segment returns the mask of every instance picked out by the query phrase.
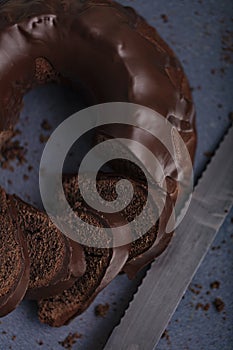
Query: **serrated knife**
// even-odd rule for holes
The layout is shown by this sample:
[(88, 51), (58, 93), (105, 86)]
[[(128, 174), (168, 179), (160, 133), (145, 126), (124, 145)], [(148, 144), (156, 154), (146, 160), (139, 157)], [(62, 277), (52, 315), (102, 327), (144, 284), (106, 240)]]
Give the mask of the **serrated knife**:
[(233, 127), (231, 127), (211, 161), (195, 188), (189, 209), (185, 217), (177, 230), (172, 242), (165, 252), (151, 267), (125, 313), (120, 324), (113, 331), (104, 349), (105, 350), (153, 350), (156, 346), (167, 325), (198, 268), (199, 267), (233, 203)]

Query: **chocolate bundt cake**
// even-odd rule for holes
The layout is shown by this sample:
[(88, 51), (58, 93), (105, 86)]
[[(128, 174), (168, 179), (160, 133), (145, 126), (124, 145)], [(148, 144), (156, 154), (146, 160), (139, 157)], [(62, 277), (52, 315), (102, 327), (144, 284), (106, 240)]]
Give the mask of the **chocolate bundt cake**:
[[(110, 0), (9, 0), (0, 5), (0, 148), (11, 136), (23, 105), (24, 94), (34, 86), (51, 82), (70, 85), (78, 93), (80, 89), (79, 80), (88, 92), (90, 105), (112, 102), (127, 102), (147, 107), (159, 113), (180, 133), (193, 161), (196, 145), (195, 112), (188, 82), (180, 64), (173, 52), (150, 25), (130, 7), (125, 7)], [(99, 292), (123, 269), (131, 278), (144, 266), (153, 260), (164, 251), (172, 237), (172, 233), (166, 233), (166, 227), (180, 190), (179, 179), (172, 159), (157, 140), (143, 130), (143, 125), (147, 123), (146, 116), (141, 116), (135, 120), (137, 126), (105, 125), (96, 130), (95, 142), (100, 143), (108, 139), (121, 137), (143, 144), (159, 159), (164, 168), (167, 187), (165, 206), (158, 220), (146, 234), (125, 246), (108, 249), (99, 249), (88, 246), (81, 246), (62, 234), (51, 222), (46, 214), (21, 201), (18, 197), (8, 196), (2, 189), (0, 193), (0, 248), (1, 252), (0, 281), (0, 315), (4, 315), (12, 310), (20, 301), (26, 292), (28, 297), (39, 299), (39, 317), (41, 321), (53, 326), (61, 326), (85, 310)], [(134, 195), (132, 202), (120, 213), (109, 215), (94, 211), (88, 207), (80, 195), (76, 176), (64, 178), (64, 188), (68, 201), (73, 209), (84, 221), (100, 228), (111, 228), (124, 223), (129, 223), (131, 237), (135, 239), (135, 229), (131, 221), (143, 210), (145, 201), (148, 197), (149, 205), (144, 219), (153, 221), (157, 209), (152, 194), (148, 192), (148, 184), (144, 176), (146, 172), (153, 182), (154, 176), (149, 160), (143, 153), (140, 158), (145, 160), (141, 169), (124, 160), (119, 160), (112, 164), (117, 170), (117, 175), (99, 174), (97, 188), (102, 197), (111, 203), (116, 195), (115, 186), (122, 177), (129, 179), (133, 185)], [(137, 150), (131, 147), (124, 152), (130, 152), (134, 158), (138, 158)], [(88, 189), (88, 176), (81, 179)], [(179, 151), (174, 144), (174, 152), (178, 155)], [(149, 126), (154, 130), (157, 121)], [(90, 232), (83, 232), (87, 237)], [(122, 195), (124, 200), (124, 189)]]

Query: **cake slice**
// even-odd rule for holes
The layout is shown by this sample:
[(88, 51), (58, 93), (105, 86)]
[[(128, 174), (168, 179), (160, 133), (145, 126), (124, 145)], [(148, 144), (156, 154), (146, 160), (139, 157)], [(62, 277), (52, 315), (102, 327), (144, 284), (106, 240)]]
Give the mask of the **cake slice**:
[[(96, 187), (100, 195), (107, 201), (111, 201), (117, 199), (116, 184), (122, 179), (128, 179), (131, 183), (133, 187), (134, 195), (131, 201), (121, 213), (125, 220), (130, 224), (131, 234), (135, 240), (131, 243), (129, 251), (129, 258), (122, 270), (127, 274), (129, 278), (133, 279), (140, 270), (151, 262), (163, 252), (170, 242), (174, 232), (167, 232), (166, 228), (168, 221), (172, 214), (173, 206), (172, 198), (167, 194), (165, 203), (158, 220), (155, 219), (158, 214), (156, 202), (157, 190), (151, 185), (150, 189), (152, 193), (148, 193), (148, 187), (145, 182), (133, 180), (124, 176), (99, 172), (96, 183)], [(69, 175), (65, 177), (63, 182), (64, 190), (71, 207), (85, 206), (87, 205), (83, 199), (79, 189), (78, 177)], [(79, 178), (83, 185), (86, 189), (90, 188), (90, 176), (87, 174), (83, 174)], [(124, 203), (127, 197), (125, 189), (119, 185), (118, 192)], [(142, 236), (137, 239), (136, 231), (140, 233), (146, 231), (144, 224), (149, 224), (150, 229)], [(141, 214), (143, 220), (136, 225), (131, 221)], [(145, 210), (145, 204), (147, 200), (149, 204)], [(87, 195), (91, 195), (91, 190), (89, 190)]]
[(3, 317), (16, 308), (25, 295), (29, 282), (29, 261), (26, 242), (23, 234), (19, 227), (16, 217), (14, 204), (10, 196), (7, 196), (4, 190), (0, 187), (0, 316)]
[[(85, 274), (77, 280), (73, 286), (57, 296), (49, 298), (39, 301), (39, 318), (42, 323), (50, 324), (48, 325), (58, 327), (66, 324), (76, 316), (82, 313), (90, 304), (96, 296), (108, 283), (112, 281), (121, 270), (125, 264), (128, 258), (128, 246), (122, 246), (124, 247), (102, 249), (98, 248), (84, 247), (87, 266)], [(87, 209), (80, 209), (80, 208), (75, 211), (83, 221), (95, 226), (104, 228), (109, 227), (109, 223), (101, 216)], [(89, 232), (85, 231), (83, 234), (88, 235)]]
[[(134, 195), (131, 201), (127, 206), (127, 194), (124, 186), (118, 186), (118, 190), (122, 201), (125, 206), (121, 213), (126, 223), (130, 223), (131, 233), (135, 240), (131, 244), (129, 255), (129, 261), (142, 254), (152, 246), (156, 239), (158, 230), (158, 221), (153, 225), (157, 213), (157, 209), (150, 194), (148, 195), (147, 187), (144, 183), (127, 178), (132, 183)], [(108, 173), (99, 173), (99, 175), (96, 183), (96, 187), (101, 197), (110, 203), (117, 198), (116, 186), (119, 181), (126, 178), (122, 176)], [(68, 202), (72, 208), (76, 208), (79, 206), (87, 206), (80, 192), (79, 188), (78, 177), (76, 176), (66, 176), (63, 181), (64, 191), (67, 197)], [(88, 195), (91, 195), (90, 185), (90, 176), (83, 174), (79, 178), (82, 183), (84, 188), (88, 191)], [(143, 236), (137, 239), (136, 232), (137, 230), (140, 234), (144, 228), (143, 225), (151, 222), (151, 229)], [(142, 212), (142, 221), (136, 225), (137, 224), (132, 223)], [(148, 197), (149, 204), (146, 211), (143, 210)]]
[(59, 231), (46, 214), (27, 204), (16, 196), (13, 196), (14, 202), (17, 209), (17, 219), (21, 229), (26, 239), (28, 248), (30, 263), (30, 279), (26, 297), (30, 299), (39, 299), (55, 295), (72, 286), (77, 278), (83, 275), (86, 268), (86, 264), (84, 251), (81, 245), (71, 240)]

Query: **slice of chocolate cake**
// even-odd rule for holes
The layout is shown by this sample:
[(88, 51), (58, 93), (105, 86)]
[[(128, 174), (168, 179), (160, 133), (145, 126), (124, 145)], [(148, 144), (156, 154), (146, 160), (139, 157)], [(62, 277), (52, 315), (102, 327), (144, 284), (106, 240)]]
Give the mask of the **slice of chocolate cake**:
[[(46, 323), (52, 326), (58, 327), (68, 323), (72, 319), (83, 312), (90, 304), (96, 296), (121, 270), (125, 264), (128, 258), (128, 246), (124, 246), (119, 248), (109, 249), (102, 249), (87, 247), (84, 248), (86, 257), (87, 267), (85, 274), (77, 280), (73, 286), (57, 296), (49, 298), (39, 301), (39, 318), (41, 322)], [(109, 223), (96, 213), (95, 214), (87, 209), (81, 211), (78, 208), (77, 213), (81, 219), (90, 224), (95, 226), (104, 228), (109, 227)], [(88, 236), (89, 232), (86, 231), (83, 233)]]
[[(151, 247), (156, 239), (158, 230), (158, 222), (153, 225), (157, 213), (157, 209), (152, 198), (148, 193), (146, 185), (140, 182), (138, 182), (128, 179), (132, 183), (134, 194), (132, 200), (125, 208), (121, 213), (126, 222), (130, 223), (132, 237), (136, 238), (136, 232), (142, 233), (144, 224), (151, 223), (151, 229), (146, 234), (132, 242), (129, 254), (129, 260), (130, 260), (140, 255)], [(96, 186), (99, 193), (102, 198), (110, 203), (117, 198), (116, 186), (119, 181), (125, 178), (125, 177), (118, 175), (100, 173), (96, 185)], [(79, 190), (78, 177), (76, 176), (69, 176), (64, 178), (63, 184), (67, 199), (72, 208), (76, 208), (79, 206), (87, 206)], [(92, 191), (87, 189), (90, 188), (90, 179), (87, 174), (80, 176), (80, 180), (84, 185), (87, 190), (90, 196)], [(127, 195), (124, 186), (118, 186), (118, 192), (123, 204), (127, 203)], [(141, 213), (143, 213), (141, 222), (137, 224), (131, 222)], [(148, 196), (149, 205), (146, 211), (143, 211), (147, 198)]]
[(50, 220), (47, 215), (27, 204), (14, 195), (14, 200), (17, 210), (17, 219), (27, 241), (30, 261), (30, 280), (26, 297), (32, 299), (36, 299), (55, 295), (72, 286), (77, 278), (83, 275), (86, 268), (85, 255), (82, 246), (77, 243), (72, 241), (60, 232)]
[(26, 242), (24, 237), (18, 225), (15, 215), (15, 208), (10, 196), (7, 196), (4, 190), (0, 187), (0, 317), (4, 316), (16, 308), (25, 295), (29, 281), (29, 261)]

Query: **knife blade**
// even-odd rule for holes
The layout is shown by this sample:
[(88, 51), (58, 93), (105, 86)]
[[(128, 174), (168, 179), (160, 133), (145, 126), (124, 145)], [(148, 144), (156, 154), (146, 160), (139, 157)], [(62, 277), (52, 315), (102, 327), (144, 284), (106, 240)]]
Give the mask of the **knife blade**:
[(193, 193), (191, 202), (187, 213), (177, 230), (172, 242), (162, 256), (153, 263), (142, 283), (130, 304), (121, 322), (113, 331), (104, 349), (107, 350), (153, 350), (157, 344), (167, 325), (198, 268), (203, 260), (209, 248), (228, 213), (233, 202), (233, 127), (231, 127), (211, 161), (204, 172)]

